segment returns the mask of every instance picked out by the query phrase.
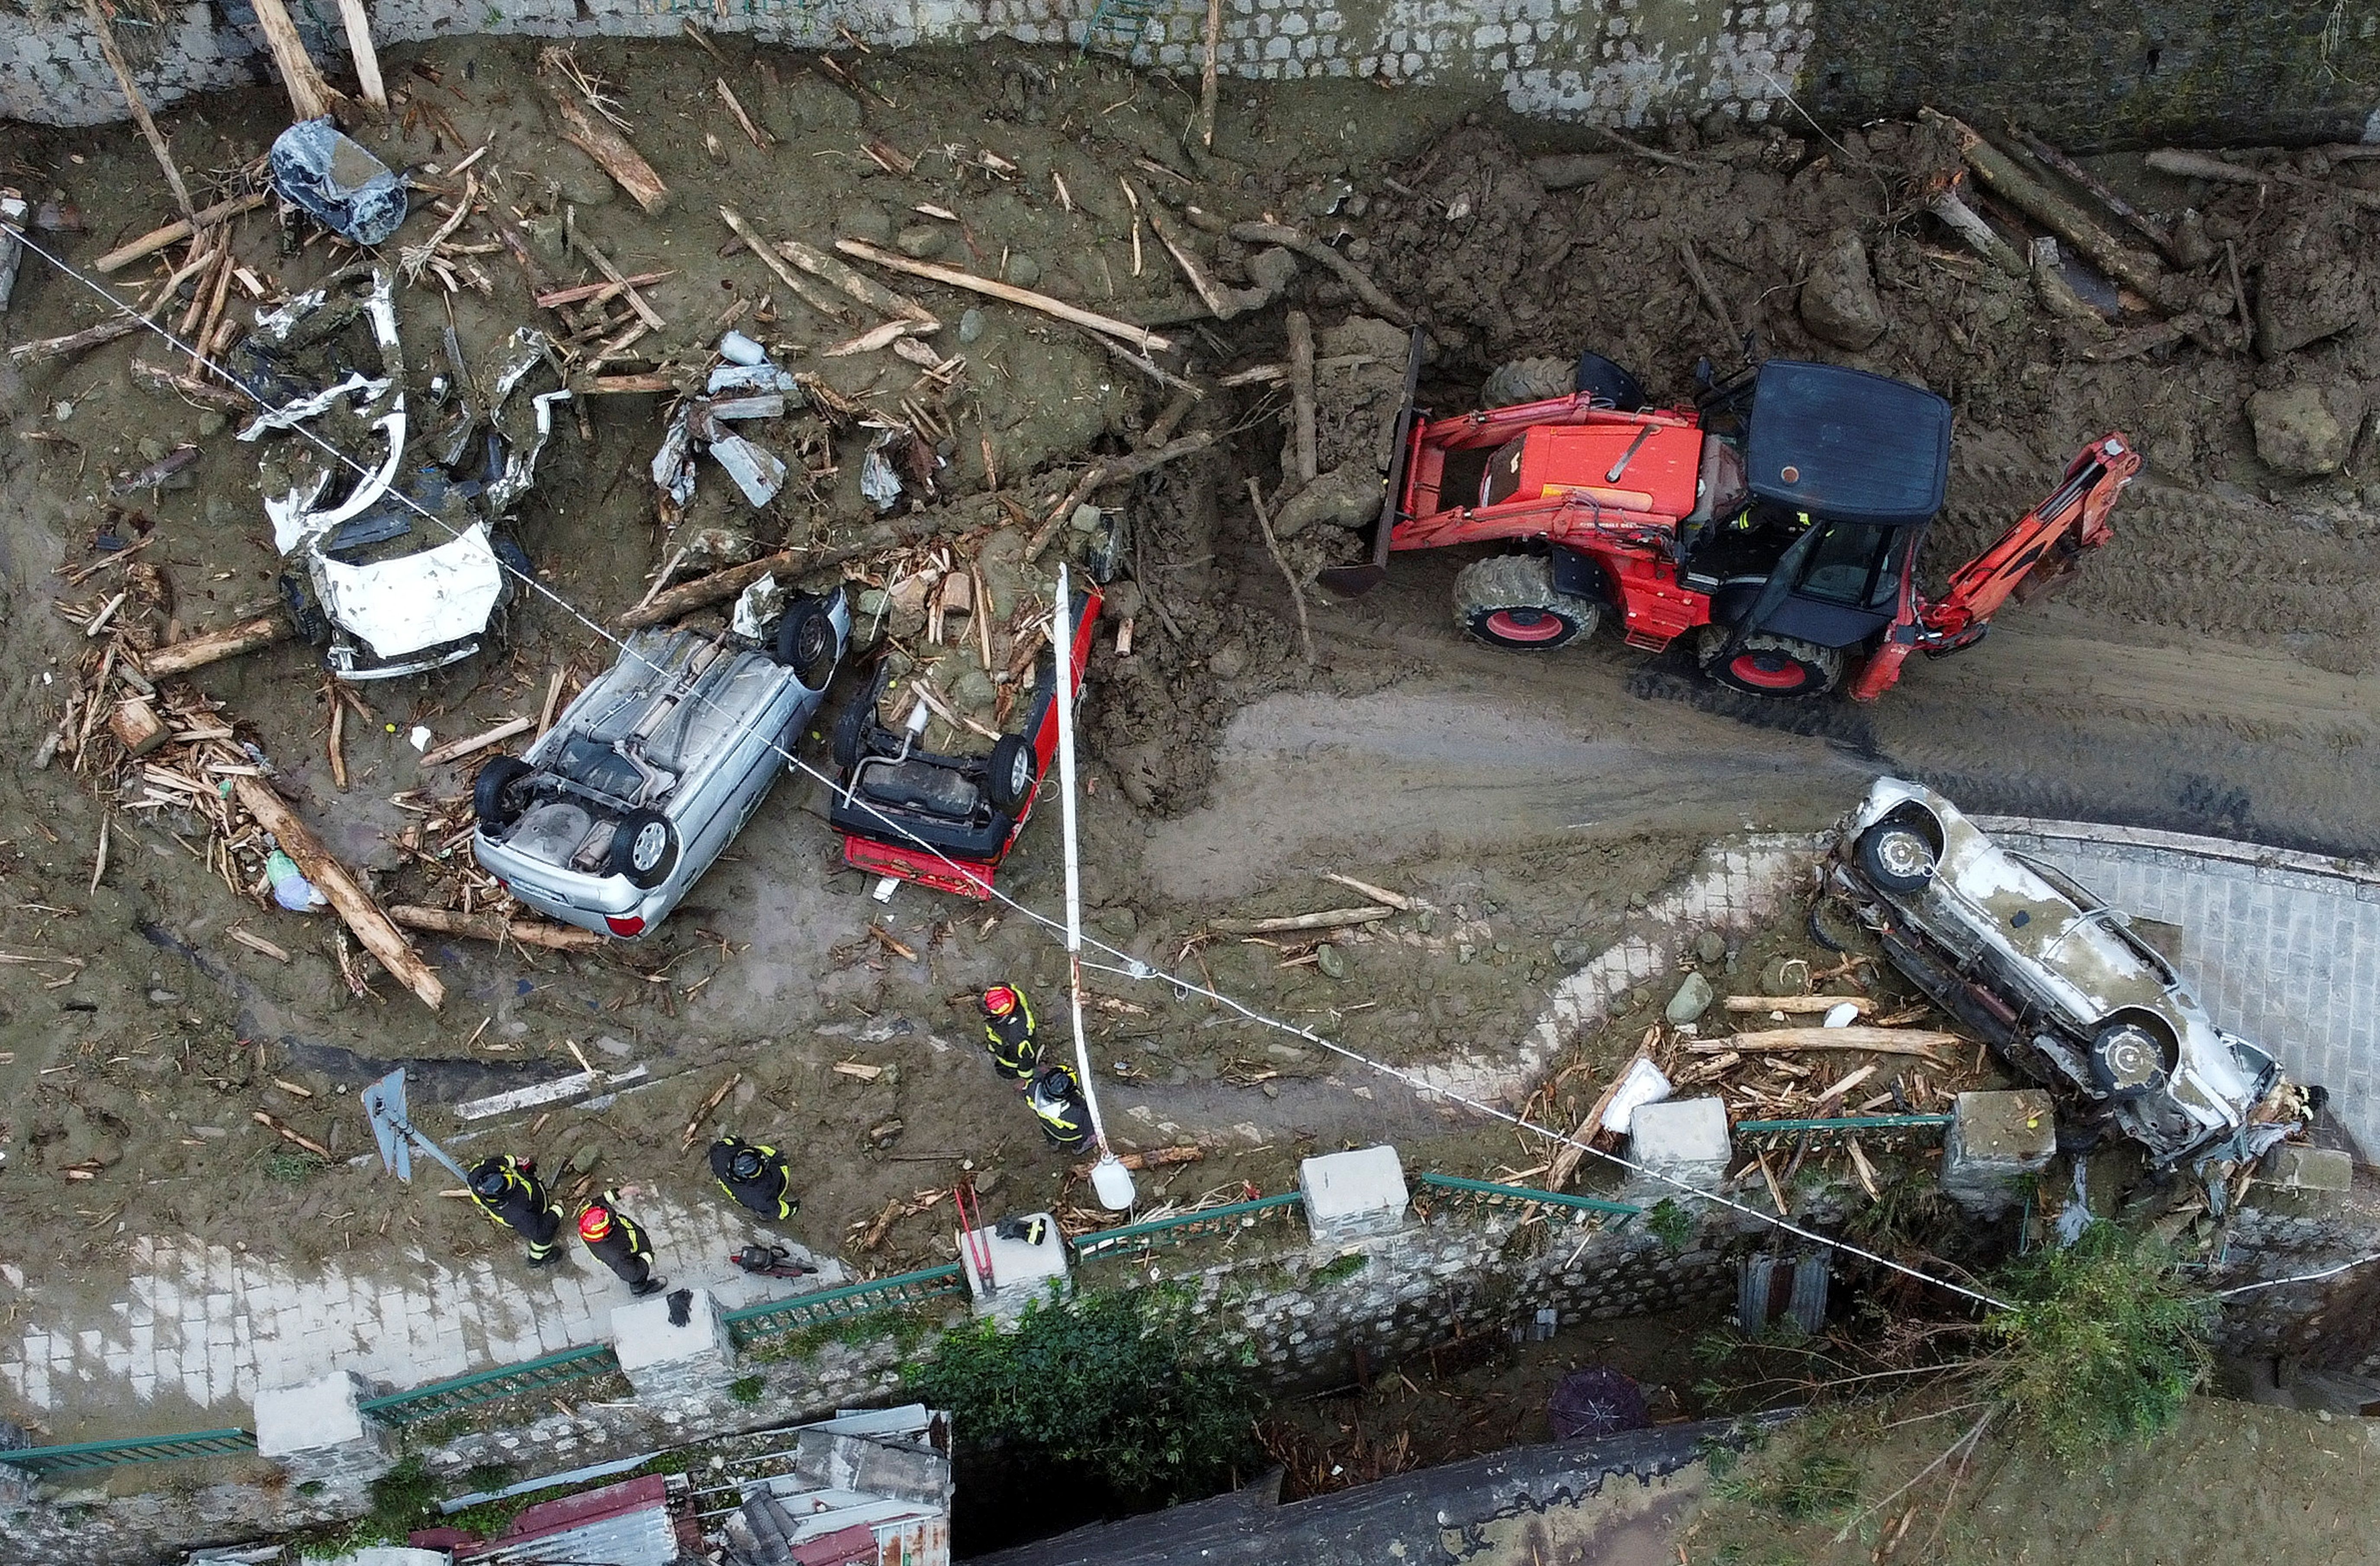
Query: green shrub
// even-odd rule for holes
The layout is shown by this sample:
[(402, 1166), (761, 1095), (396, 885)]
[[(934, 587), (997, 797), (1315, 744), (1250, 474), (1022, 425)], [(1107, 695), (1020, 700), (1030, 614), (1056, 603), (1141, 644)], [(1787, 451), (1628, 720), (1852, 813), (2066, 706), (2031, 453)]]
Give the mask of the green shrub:
[(1169, 1291), (1088, 1293), (1071, 1302), (1035, 1302), (1009, 1332), (987, 1319), (945, 1333), (930, 1359), (905, 1367), (910, 1395), (952, 1412), (960, 1439), (978, 1448), (1015, 1447), (1049, 1463), (1088, 1468), (1125, 1499), (1149, 1505), (1210, 1493), (1227, 1481), (1233, 1467), (1252, 1468), (1252, 1420), (1259, 1401), (1242, 1366), (1197, 1361), (1188, 1354), (1195, 1318), (1186, 1299)]
[(1857, 1502), (1861, 1469), (1856, 1462), (1832, 1447), (1805, 1443), (1795, 1452), (1749, 1463), (1714, 1480), (1717, 1494), (1794, 1523), (1836, 1516)]
[(759, 1402), (765, 1394), (767, 1383), (764, 1376), (754, 1374), (739, 1378), (731, 1383), (729, 1390), (732, 1400), (739, 1405), (751, 1406)]
[(1672, 1253), (1682, 1250), (1696, 1232), (1697, 1223), (1694, 1214), (1671, 1197), (1664, 1196), (1644, 1215), (1645, 1227)]
[(1308, 1276), (1306, 1283), (1307, 1288), (1322, 1288), (1348, 1279), (1364, 1270), (1371, 1259), (1367, 1253), (1356, 1252), (1343, 1255), (1316, 1269)]

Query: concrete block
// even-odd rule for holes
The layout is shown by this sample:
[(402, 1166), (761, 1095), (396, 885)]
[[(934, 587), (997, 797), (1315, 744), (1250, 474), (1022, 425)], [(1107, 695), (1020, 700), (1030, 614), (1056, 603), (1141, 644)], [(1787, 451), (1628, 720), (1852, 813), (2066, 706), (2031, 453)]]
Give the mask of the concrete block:
[(1723, 1101), (1716, 1097), (1676, 1099), (1637, 1107), (1630, 1122), (1630, 1159), (1654, 1173), (1703, 1189), (1715, 1189), (1725, 1177), (1732, 1151), (1731, 1136)]
[(723, 1322), (719, 1304), (707, 1289), (692, 1289), (684, 1324), (672, 1322), (668, 1294), (657, 1294), (614, 1305), (611, 1314), (611, 1340), (622, 1370), (641, 1401), (668, 1401), (708, 1394), (732, 1380), (738, 1361), (735, 1343)]
[(1015, 1319), (1029, 1302), (1054, 1296), (1063, 1298), (1071, 1293), (1070, 1256), (1054, 1217), (1047, 1213), (1026, 1214), (1009, 1225), (1013, 1230), (1021, 1225), (1026, 1232), (1002, 1237), (999, 1224), (964, 1233), (957, 1238), (962, 1256), (988, 1256), (991, 1274), (987, 1281), (971, 1260), (964, 1268), (977, 1316), (990, 1316), (1004, 1321)]
[(298, 1483), (316, 1483), (334, 1495), (356, 1493), (395, 1463), (399, 1443), (391, 1429), (361, 1410), (359, 1402), (370, 1392), (370, 1385), (353, 1372), (341, 1371), (299, 1386), (259, 1390), (252, 1402), (252, 1421), (260, 1455), (276, 1462)]
[(1942, 1190), (1965, 1206), (1999, 1208), (2019, 1199), (2019, 1185), (2047, 1165), (2056, 1153), (2056, 1115), (2050, 1095), (2040, 1089), (1961, 1093), (1956, 1097), (1953, 1123), (1947, 1135), (1939, 1179)]
[(1379, 1146), (1307, 1159), (1301, 1163), (1299, 1182), (1305, 1217), (1313, 1241), (1318, 1244), (1336, 1244), (1353, 1239), (1392, 1232), (1403, 1226), (1410, 1199), (1399, 1155), (1392, 1146)]
[(2342, 1150), (2319, 1148), (2298, 1144), (2280, 1144), (2268, 1151), (2260, 1164), (2257, 1178), (2243, 1201), (2247, 1208), (2290, 1218), (2316, 1219), (2337, 1213), (2345, 1206), (2352, 1184), (2352, 1156)]

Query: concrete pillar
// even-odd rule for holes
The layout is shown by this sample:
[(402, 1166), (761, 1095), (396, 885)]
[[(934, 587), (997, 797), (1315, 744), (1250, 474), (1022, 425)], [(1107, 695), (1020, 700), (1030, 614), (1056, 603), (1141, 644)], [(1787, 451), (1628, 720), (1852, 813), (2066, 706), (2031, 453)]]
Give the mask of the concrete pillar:
[(1308, 1159), (1300, 1164), (1299, 1183), (1306, 1221), (1315, 1244), (1339, 1244), (1354, 1240), (1395, 1232), (1405, 1224), (1410, 1197), (1396, 1148), (1381, 1145)]
[(253, 1423), (259, 1455), (278, 1463), (298, 1483), (314, 1482), (332, 1492), (355, 1491), (395, 1464), (398, 1444), (391, 1428), (363, 1412), (358, 1404), (371, 1390), (358, 1374), (342, 1371), (299, 1386), (259, 1390), (253, 1403)]
[[(622, 1370), (641, 1402), (710, 1402), (736, 1378), (738, 1354), (717, 1302), (708, 1290), (694, 1289), (635, 1299), (612, 1308), (612, 1343)], [(673, 1321), (670, 1300), (681, 1292), (689, 1295), (683, 1322)]]
[[(1071, 1296), (1071, 1255), (1054, 1217), (1047, 1213), (1023, 1215), (956, 1236), (976, 1316), (1013, 1322), (1032, 1301)], [(989, 1258), (990, 1278), (979, 1274), (977, 1256)]]
[(1630, 1119), (1630, 1159), (1663, 1180), (1635, 1176), (1630, 1189), (1658, 1196), (1672, 1193), (1668, 1182), (1679, 1182), (1701, 1190), (1716, 1190), (1725, 1179), (1732, 1155), (1731, 1135), (1723, 1100), (1714, 1097), (1663, 1101), (1637, 1106)]
[(1942, 1190), (1963, 1208), (1985, 1211), (2001, 1209), (2022, 1201), (2026, 1184), (2056, 1157), (2056, 1109), (2048, 1093), (2039, 1088), (2007, 1091), (1960, 1093), (1956, 1099), (1938, 1177)]

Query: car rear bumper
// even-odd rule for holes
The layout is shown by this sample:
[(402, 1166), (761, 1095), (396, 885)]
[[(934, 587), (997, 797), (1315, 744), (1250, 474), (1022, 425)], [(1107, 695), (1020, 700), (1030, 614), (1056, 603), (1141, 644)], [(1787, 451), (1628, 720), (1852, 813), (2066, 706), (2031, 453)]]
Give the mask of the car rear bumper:
[(638, 936), (655, 929), (673, 904), (668, 884), (650, 891), (638, 889), (620, 875), (589, 876), (538, 863), (476, 832), (472, 842), (478, 863), (524, 905), (557, 921), (610, 935), (623, 934), (615, 923), (638, 922)]
[(953, 856), (945, 859), (925, 850), (897, 847), (849, 832), (844, 837), (844, 857), (849, 864), (870, 874), (888, 876), (986, 902), (991, 896), (996, 862), (974, 861)]

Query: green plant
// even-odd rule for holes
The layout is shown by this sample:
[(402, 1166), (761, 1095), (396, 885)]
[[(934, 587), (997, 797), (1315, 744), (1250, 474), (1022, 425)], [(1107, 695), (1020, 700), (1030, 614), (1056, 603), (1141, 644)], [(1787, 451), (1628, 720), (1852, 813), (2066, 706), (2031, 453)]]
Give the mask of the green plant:
[(1858, 1500), (1859, 1463), (1835, 1448), (1807, 1439), (1791, 1454), (1774, 1453), (1714, 1479), (1715, 1493), (1791, 1522), (1807, 1522), (1841, 1513)]
[(1694, 1215), (1673, 1198), (1665, 1196), (1645, 1214), (1644, 1222), (1646, 1229), (1671, 1253), (1682, 1251), (1695, 1232), (1697, 1224)]
[(408, 1531), (428, 1522), (435, 1512), (439, 1487), (419, 1455), (407, 1455), (370, 1485), (370, 1508), (362, 1521), (400, 1540)]
[(310, 1178), (322, 1166), (318, 1160), (309, 1155), (284, 1150), (271, 1153), (265, 1160), (264, 1174), (268, 1180), (286, 1184), (300, 1184)]
[(473, 1464), (467, 1468), (462, 1476), (462, 1482), (468, 1492), (490, 1492), (500, 1489), (512, 1482), (516, 1471), (512, 1463), (499, 1461), (490, 1461)]
[(1242, 1366), (1194, 1358), (1196, 1316), (1185, 1293), (1152, 1290), (1129, 1293), (1106, 1292), (1028, 1305), (1009, 1332), (989, 1319), (945, 1333), (930, 1359), (904, 1368), (910, 1394), (952, 1411), (962, 1440), (981, 1447), (1021, 1446), (1050, 1463), (1087, 1468), (1136, 1505), (1207, 1494), (1254, 1457), (1251, 1420), (1259, 1401)]
[(1356, 1252), (1343, 1255), (1314, 1269), (1305, 1281), (1307, 1288), (1322, 1288), (1348, 1279), (1364, 1270), (1368, 1265), (1370, 1258), (1368, 1253)]
[(325, 1487), (324, 1483), (318, 1479), (310, 1479), (298, 1482), (295, 1487), (298, 1494), (309, 1497), (320, 1494)]
[(751, 1406), (759, 1403), (765, 1394), (767, 1384), (765, 1378), (758, 1373), (739, 1378), (731, 1383), (729, 1390), (732, 1400), (739, 1405)]
[(2212, 1365), (2207, 1338), (2214, 1310), (2209, 1299), (2185, 1284), (2162, 1243), (2104, 1222), (2091, 1225), (2070, 1247), (2040, 1251), (2008, 1265), (1995, 1280), (1996, 1290), (2011, 1303), (1986, 1321), (1990, 1395), (2008, 1426), (2039, 1440), (2067, 1461), (2154, 1436), (2171, 1426)]

